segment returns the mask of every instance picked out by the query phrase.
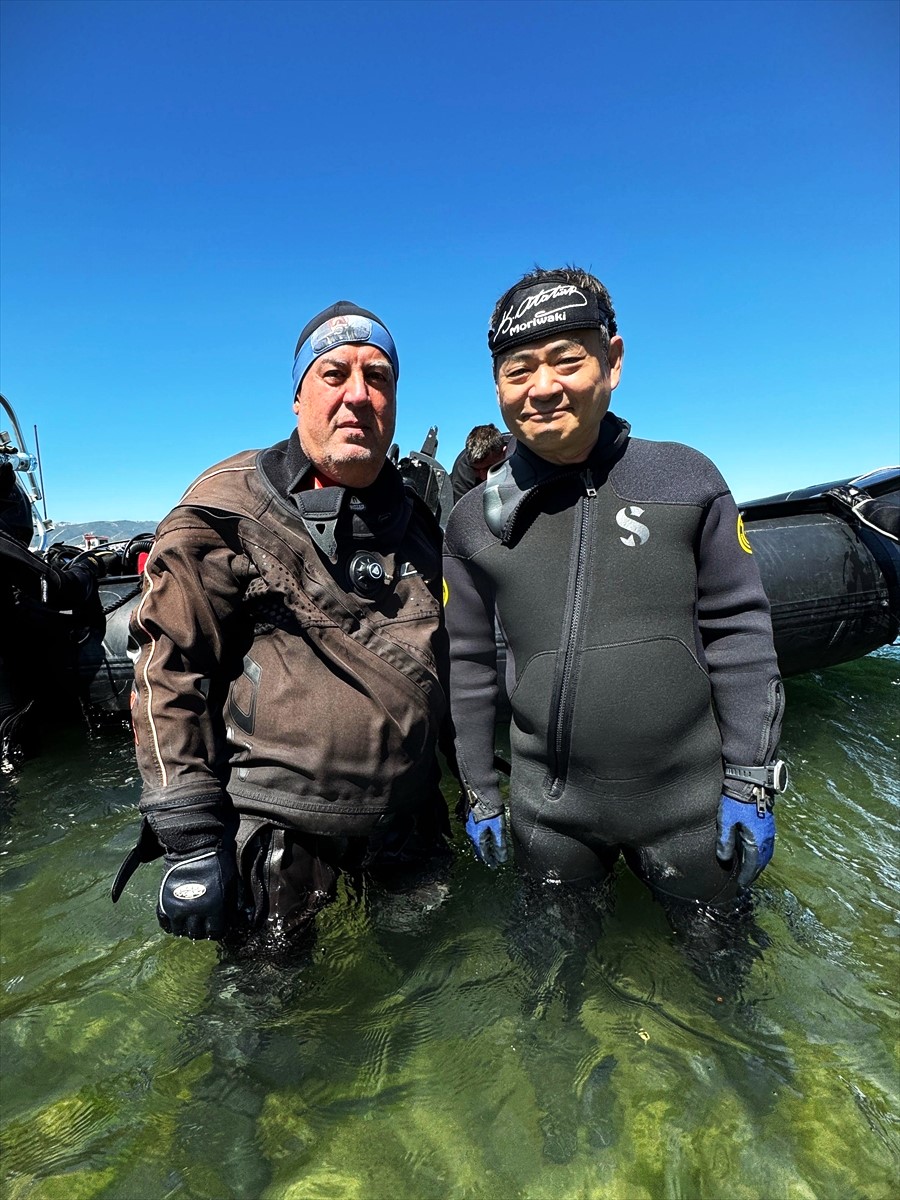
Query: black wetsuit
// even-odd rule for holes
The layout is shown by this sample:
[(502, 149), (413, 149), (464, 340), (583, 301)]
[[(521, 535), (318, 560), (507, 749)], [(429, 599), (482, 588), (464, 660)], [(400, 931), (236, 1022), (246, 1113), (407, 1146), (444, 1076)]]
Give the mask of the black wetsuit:
[(767, 764), (774, 756), (781, 724), (782, 690), (773, 646), (768, 605), (754, 561), (740, 541), (737, 508), (720, 474), (708, 459), (684, 445), (630, 439), (627, 423), (608, 413), (592, 456), (577, 467), (556, 467), (522, 447), (454, 508), (445, 541), (446, 616), (451, 638), (451, 697), (459, 763), (477, 817), (493, 816), (503, 808), (492, 758), (497, 686), (494, 622), (496, 612), (508, 649), (506, 682), (512, 708), (510, 813), (517, 863), (531, 874), (573, 882), (603, 878), (622, 851), (633, 870), (661, 896), (717, 902), (734, 896), (736, 869), (721, 866), (715, 855), (717, 807), (723, 788), (723, 760), (742, 765)]

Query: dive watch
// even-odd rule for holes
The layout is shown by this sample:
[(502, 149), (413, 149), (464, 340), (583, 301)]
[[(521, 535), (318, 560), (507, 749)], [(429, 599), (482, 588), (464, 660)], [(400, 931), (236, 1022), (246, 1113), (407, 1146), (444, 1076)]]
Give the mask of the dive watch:
[(738, 782), (751, 784), (754, 798), (760, 815), (764, 815), (765, 810), (771, 807), (775, 796), (786, 789), (789, 777), (786, 763), (780, 759), (765, 766), (742, 766), (726, 763), (724, 767), (724, 777)]

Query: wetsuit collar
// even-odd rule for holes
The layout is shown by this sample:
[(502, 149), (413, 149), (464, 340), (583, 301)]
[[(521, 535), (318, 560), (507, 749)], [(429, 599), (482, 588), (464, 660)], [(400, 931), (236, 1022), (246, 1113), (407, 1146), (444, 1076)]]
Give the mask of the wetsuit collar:
[(518, 441), (514, 454), (489, 472), (483, 498), (485, 519), (489, 529), (507, 545), (511, 542), (515, 524), (523, 508), (537, 491), (554, 482), (590, 471), (595, 484), (602, 482), (623, 451), (630, 433), (630, 423), (608, 412), (602, 422), (596, 444), (585, 462), (564, 466), (548, 462)]

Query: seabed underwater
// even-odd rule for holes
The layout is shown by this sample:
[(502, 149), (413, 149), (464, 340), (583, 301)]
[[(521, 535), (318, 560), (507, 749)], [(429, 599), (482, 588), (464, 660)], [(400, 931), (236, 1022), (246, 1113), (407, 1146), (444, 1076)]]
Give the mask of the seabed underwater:
[(337, 902), (320, 917), (317, 944), (302, 965), (222, 961), (217, 946), (166, 937), (153, 916), (159, 867), (143, 867), (115, 908), (109, 901), (109, 883), (133, 839), (139, 783), (127, 731), (66, 731), (0, 781), (0, 945), (2, 949), (2, 1194), (5, 1200), (519, 1200), (702, 1198), (712, 1200), (893, 1200), (900, 1192), (897, 899), (900, 720), (900, 647), (789, 681), (783, 751), (793, 778), (778, 806), (779, 837), (775, 860), (755, 887), (755, 933), (734, 964), (692, 963), (649, 894), (623, 869), (600, 937), (581, 954), (551, 947), (539, 972), (521, 951), (530, 929), (514, 921), (518, 883), (513, 869), (490, 873), (474, 860), (455, 821), (456, 852), (444, 877), (412, 896), (343, 885)]

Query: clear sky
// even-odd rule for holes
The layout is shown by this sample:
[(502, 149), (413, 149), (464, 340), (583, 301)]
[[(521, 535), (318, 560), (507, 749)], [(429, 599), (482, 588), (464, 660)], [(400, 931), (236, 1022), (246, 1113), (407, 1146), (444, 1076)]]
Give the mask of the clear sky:
[(2, 387), (27, 431), (39, 424), (50, 517), (60, 520), (159, 519), (203, 468), (233, 452), (286, 437), (293, 425), (290, 378), (295, 338), (309, 317), (339, 297), (375, 310), (393, 331), (400, 355), (398, 440), (403, 451), (419, 447), (431, 423), (440, 426), (439, 457), (449, 466), (472, 425), (498, 418), (485, 336), (492, 303), (525, 269), (573, 262), (595, 271), (611, 290), (626, 346), (625, 370), (612, 406), (640, 436), (688, 442), (714, 457), (740, 500), (856, 473), (900, 460), (898, 400), (898, 69), (900, 8), (894, 1), (725, 3), (354, 2), (4, 0), (2, 4)]

